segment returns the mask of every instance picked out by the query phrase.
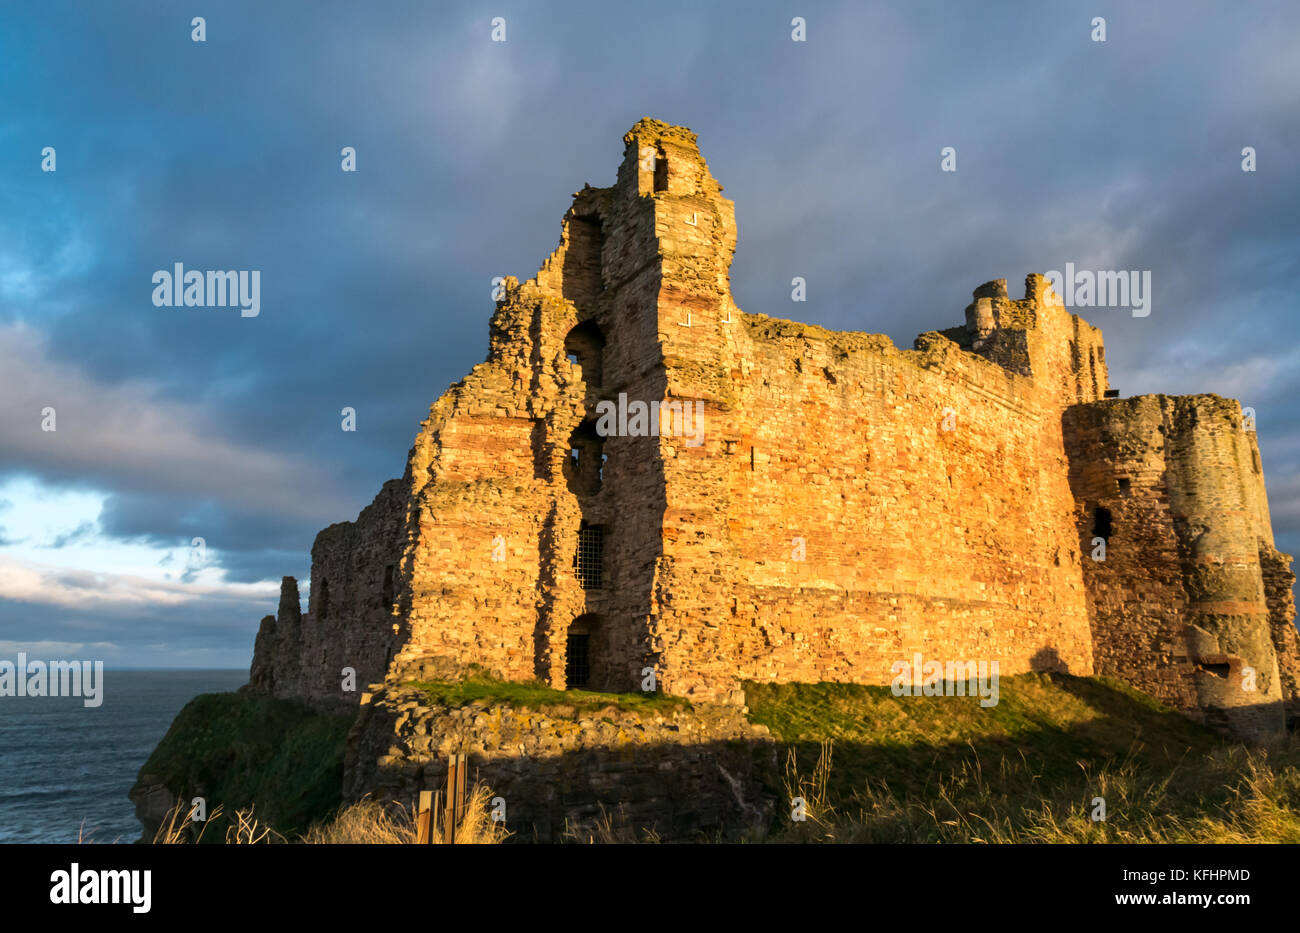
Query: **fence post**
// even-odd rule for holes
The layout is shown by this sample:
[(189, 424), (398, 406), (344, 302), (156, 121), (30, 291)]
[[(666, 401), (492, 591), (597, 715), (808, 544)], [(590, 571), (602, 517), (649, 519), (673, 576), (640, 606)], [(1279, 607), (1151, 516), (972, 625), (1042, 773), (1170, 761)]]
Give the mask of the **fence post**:
[(417, 808), (416, 831), (416, 844), (429, 844), (432, 840), (431, 828), (432, 820), (432, 792), (422, 790), (419, 794), (419, 799)]
[(458, 826), (463, 822), (467, 808), (467, 758), (466, 754), (459, 754), (457, 760), (456, 821)]
[(448, 763), (444, 823), (444, 840), (446, 844), (454, 844), (455, 838), (455, 802), (456, 768), (457, 755), (453, 754), (449, 756)]

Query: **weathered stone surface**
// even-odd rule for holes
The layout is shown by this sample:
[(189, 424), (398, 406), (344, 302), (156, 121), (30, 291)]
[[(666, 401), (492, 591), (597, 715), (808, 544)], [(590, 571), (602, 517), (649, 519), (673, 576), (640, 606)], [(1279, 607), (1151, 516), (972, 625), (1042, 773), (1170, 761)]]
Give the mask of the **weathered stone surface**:
[(1110, 514), (1104, 561), (1084, 560), (1098, 672), (1119, 677), (1173, 706), (1245, 737), (1260, 737), (1283, 729), (1286, 706), (1296, 703), (1297, 659), (1290, 557), (1275, 551), (1255, 433), (1244, 429), (1239, 403), (1210, 395), (1182, 397), (1145, 396), (1079, 405), (1065, 411), (1072, 484), (1077, 495), (1081, 548), (1090, 549), (1099, 511)]
[[(589, 688), (635, 691), (652, 670), (660, 690), (698, 700), (739, 703), (739, 680), (889, 683), (898, 660), (997, 660), (1002, 674), (1049, 669), (1113, 674), (1201, 718), (1251, 736), (1273, 731), (1300, 684), (1288, 557), (1274, 551), (1255, 436), (1241, 429), (1238, 405), (1212, 396), (1105, 399), (1108, 377), (1101, 331), (1068, 312), (1042, 276), (1028, 276), (1024, 298), (1012, 300), (1002, 279), (978, 287), (962, 323), (901, 350), (880, 334), (844, 333), (740, 311), (729, 293), (729, 269), (736, 241), (735, 214), (686, 129), (644, 119), (630, 130), (615, 185), (578, 191), (563, 221), (560, 245), (527, 283), (509, 277), (491, 321), (489, 357), (435, 402), (412, 447), (403, 477), (389, 482), (357, 520), (325, 529), (313, 548), (310, 605), (300, 619), (291, 579), (277, 620), (262, 624), (251, 687), (319, 703), (357, 701), (340, 689), (342, 668), (355, 668), (360, 684), (454, 677), (473, 664), (507, 678), (567, 686), (570, 635), (587, 646)], [(597, 404), (625, 399), (703, 405), (703, 436), (600, 436)], [(575, 564), (583, 526), (603, 529), (600, 586), (585, 587)], [(1111, 510), (1114, 528), (1104, 564), (1090, 557), (1097, 507)], [(1246, 666), (1257, 674), (1258, 692), (1238, 690)]]
[(638, 839), (649, 829), (665, 841), (734, 835), (769, 824), (775, 800), (763, 790), (757, 774), (776, 770), (776, 747), (765, 727), (748, 724), (738, 706), (705, 706), (648, 712), (622, 710), (613, 704), (603, 710), (580, 712), (559, 705), (535, 709), (478, 702), (455, 708), (423, 705), (419, 691), (393, 686), (367, 699), (349, 736), (345, 767), (344, 798), (357, 799), (367, 794), (411, 806), (420, 791), (444, 787), (449, 754), (468, 754), (471, 780), (483, 782), (504, 802), (507, 828), (521, 841), (556, 842), (566, 833), (606, 817)]

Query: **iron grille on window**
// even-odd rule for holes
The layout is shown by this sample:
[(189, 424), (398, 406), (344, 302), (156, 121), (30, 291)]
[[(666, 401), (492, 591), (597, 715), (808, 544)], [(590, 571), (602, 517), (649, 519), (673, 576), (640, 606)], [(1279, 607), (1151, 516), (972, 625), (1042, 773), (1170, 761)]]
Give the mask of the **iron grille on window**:
[(603, 542), (603, 526), (584, 526), (579, 529), (578, 545), (575, 560), (576, 575), (583, 589), (600, 589), (602, 584)]
[(589, 634), (569, 633), (567, 637), (566, 656), (566, 688), (587, 687), (589, 676)]

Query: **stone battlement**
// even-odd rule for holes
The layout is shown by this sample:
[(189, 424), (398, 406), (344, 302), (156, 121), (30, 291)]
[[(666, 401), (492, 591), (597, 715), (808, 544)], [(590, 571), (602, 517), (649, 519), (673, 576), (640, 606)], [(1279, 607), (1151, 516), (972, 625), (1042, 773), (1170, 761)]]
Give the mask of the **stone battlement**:
[[(489, 356), (431, 406), (400, 479), (390, 481), (357, 521), (327, 528), (313, 547), (310, 605), (300, 617), (291, 578), (278, 616), (262, 620), (252, 678), (254, 689), (321, 702), (356, 702), (339, 688), (341, 668), (355, 668), (358, 684), (483, 667), (504, 678), (611, 691), (641, 690), (649, 677), (667, 694), (738, 704), (740, 680), (890, 683), (895, 662), (912, 658), (998, 662), (1003, 675), (1039, 669), (1116, 675), (1194, 715), (1250, 736), (1278, 730), (1299, 682), (1288, 557), (1274, 551), (1255, 437), (1242, 429), (1238, 405), (1210, 396), (1107, 399), (1108, 375), (1101, 331), (1068, 311), (1042, 275), (1027, 276), (1024, 298), (1011, 299), (1002, 278), (977, 287), (958, 324), (899, 349), (884, 335), (845, 333), (741, 311), (731, 297), (729, 271), (736, 240), (735, 215), (687, 129), (647, 119), (630, 129), (614, 186), (579, 190), (562, 221), (560, 243), (529, 281), (507, 280), (491, 320)], [(702, 413), (699, 444), (672, 433), (609, 429), (598, 414), (617, 399)], [(1105, 539), (1105, 560), (1094, 560), (1096, 538)], [(1240, 690), (1249, 667), (1256, 690)]]

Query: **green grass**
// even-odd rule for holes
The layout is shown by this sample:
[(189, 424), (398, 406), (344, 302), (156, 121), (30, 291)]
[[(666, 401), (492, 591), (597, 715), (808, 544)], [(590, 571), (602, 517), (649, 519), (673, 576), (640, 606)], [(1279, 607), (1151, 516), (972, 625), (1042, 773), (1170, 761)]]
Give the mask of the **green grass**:
[[(745, 684), (751, 720), (766, 725), (781, 744), (782, 771), (764, 778), (780, 801), (775, 838), (794, 841), (960, 842), (1073, 841), (1300, 841), (1300, 748), (1290, 738), (1257, 750), (1235, 745), (1116, 681), (1054, 674), (1030, 674), (1000, 678), (1000, 703), (984, 709), (974, 697), (894, 697), (889, 688), (833, 684), (791, 685)], [(808, 800), (812, 818), (799, 824), (790, 820), (788, 801), (797, 794)], [(1094, 797), (1106, 798), (1106, 820), (1091, 820)]]
[[(761, 778), (778, 800), (774, 825), (757, 839), (803, 842), (1300, 842), (1300, 742), (1290, 736), (1254, 749), (1231, 742), (1118, 682), (1056, 674), (1032, 674), (1001, 678), (999, 704), (982, 708), (977, 697), (894, 697), (889, 688), (836, 684), (745, 684), (750, 720), (768, 727), (780, 750), (775, 769), (759, 754)], [(185, 707), (140, 773), (158, 775), (175, 794), (207, 796), (210, 811), (220, 804), (228, 815), (255, 804), (257, 818), (290, 839), (336, 811), (340, 800), (343, 750), (353, 712), (327, 716), (284, 701), (246, 694), (200, 695)], [(413, 682), (432, 705), (503, 704), (570, 716), (615, 708), (635, 712), (666, 712), (690, 706), (684, 699), (657, 695), (555, 690), (537, 683), (514, 683), (476, 676), (461, 682)], [(790, 800), (799, 795), (807, 801), (808, 820), (790, 820)], [(1092, 820), (1097, 797), (1105, 799), (1106, 819)], [(225, 826), (213, 826), (204, 841), (221, 841)]]
[(439, 682), (429, 681), (411, 682), (405, 685), (422, 691), (432, 705), (456, 708), (475, 701), (507, 704), (518, 707), (540, 709), (571, 708), (577, 713), (594, 712), (611, 707), (630, 712), (667, 712), (677, 708), (690, 709), (690, 704), (685, 699), (656, 693), (605, 693), (582, 690), (557, 690), (536, 682), (515, 682), (499, 680), (483, 676), (474, 676), (458, 682)]
[[(255, 804), (257, 819), (287, 836), (303, 831), (313, 822), (334, 814), (341, 799), (344, 743), (356, 711), (335, 715), (320, 714), (290, 702), (244, 693), (198, 695), (184, 707), (139, 773), (157, 776), (174, 795), (204, 796), (210, 813), (220, 804), (226, 816)], [(219, 842), (225, 830), (224, 816), (205, 831), (204, 842)]]

